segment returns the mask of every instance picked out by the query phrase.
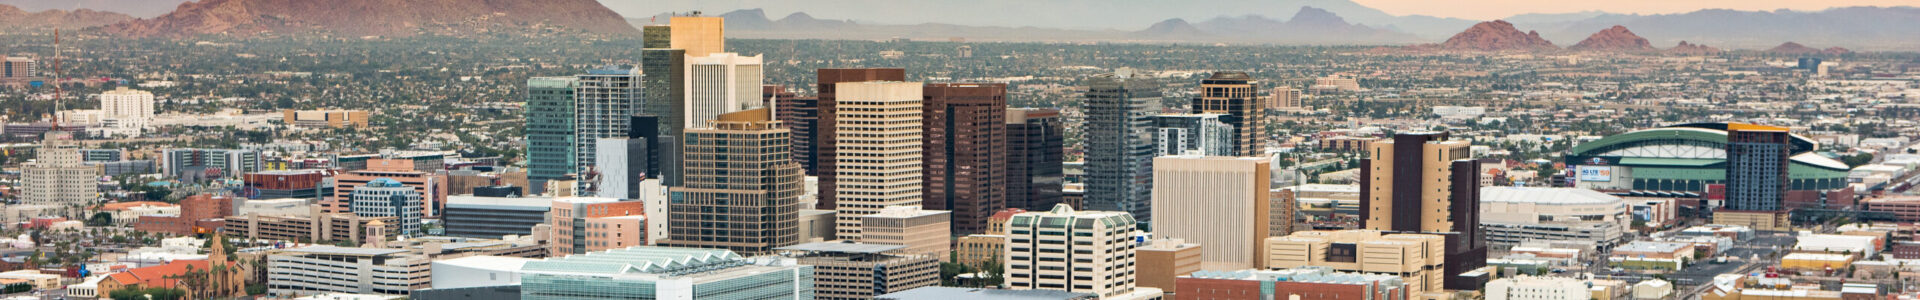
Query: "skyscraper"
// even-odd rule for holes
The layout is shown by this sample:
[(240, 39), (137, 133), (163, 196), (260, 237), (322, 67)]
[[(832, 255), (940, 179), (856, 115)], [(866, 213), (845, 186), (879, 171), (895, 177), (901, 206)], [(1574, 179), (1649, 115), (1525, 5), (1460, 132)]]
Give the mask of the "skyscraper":
[[(689, 125), (705, 125), (689, 123), (686, 117), (689, 113), (687, 105), (687, 63), (690, 57), (705, 57), (715, 53), (724, 52), (724, 22), (720, 18), (695, 15), (673, 17), (669, 18), (669, 26), (653, 25), (643, 27), (642, 71), (646, 76), (643, 80), (645, 99), (649, 99), (641, 110), (646, 114), (658, 117), (658, 128), (660, 136), (678, 139)], [(659, 166), (659, 176), (666, 186), (677, 186), (681, 184), (679, 142), (664, 141), (654, 144), (663, 146), (654, 165)]]
[(1064, 122), (1057, 110), (1044, 109), (1019, 108), (1007, 110), (1007, 171), (1005, 189), (1007, 193), (1006, 207), (1034, 211), (1048, 209), (1063, 200), (1064, 166)]
[(879, 212), (887, 206), (920, 206), (922, 201), (922, 128), (922, 85), (916, 82), (867, 81), (837, 83), (835, 89), (835, 131), (836, 161), (834, 171), (838, 179), (834, 184), (838, 239), (856, 241), (860, 239), (862, 217)]
[(1271, 171), (1269, 160), (1263, 157), (1184, 156), (1162, 156), (1156, 158), (1152, 208), (1156, 217), (1151, 222), (1155, 237), (1175, 238), (1202, 244), (1202, 263), (1207, 269), (1234, 270), (1260, 267), (1265, 259), (1263, 242), (1269, 235), (1270, 210), (1269, 190)]
[(594, 168), (598, 174), (598, 181), (594, 183), (596, 192), (595, 196), (620, 199), (638, 199), (639, 182), (646, 179), (647, 171), (650, 167), (649, 154), (651, 150), (651, 140), (646, 138), (615, 137), (617, 138), (601, 138), (596, 141), (597, 157)]
[(1236, 138), (1233, 147), (1235, 156), (1263, 156), (1265, 144), (1264, 109), (1266, 103), (1261, 102), (1258, 94), (1259, 83), (1244, 72), (1224, 71), (1215, 73), (1207, 79), (1202, 80), (1198, 97), (1193, 99), (1190, 109), (1192, 113), (1215, 113), (1228, 115), (1223, 121), (1233, 126)]
[(1004, 185), (1007, 167), (1006, 85), (997, 83), (982, 84), (928, 84), (923, 89), (923, 207), (935, 210), (948, 210), (952, 212), (951, 233), (961, 235), (985, 232), (988, 217), (1005, 206), (1007, 190)]
[(745, 254), (766, 254), (775, 248), (799, 243), (798, 217), (804, 180), (798, 164), (791, 159), (789, 131), (772, 120), (766, 108), (721, 114), (707, 126), (687, 130), (684, 141), (686, 179), (682, 186), (670, 188), (668, 246), (726, 249)]
[(576, 171), (574, 133), (574, 91), (577, 80), (567, 77), (535, 77), (528, 80), (526, 102), (524, 106), (527, 155), (529, 180), (534, 188), (544, 187), (546, 181), (561, 178)]
[(148, 126), (154, 116), (154, 96), (149, 92), (121, 87), (99, 94), (100, 108), (104, 119), (102, 123), (102, 131), (110, 135), (138, 136)]
[(1302, 91), (1288, 86), (1280, 86), (1274, 88), (1272, 93), (1269, 97), (1267, 109), (1289, 108), (1299, 108), (1303, 106), (1301, 99)]
[(817, 114), (813, 145), (816, 149), (814, 159), (815, 174), (818, 178), (818, 199), (816, 209), (830, 210), (837, 209), (836, 201), (838, 149), (836, 143), (837, 133), (837, 83), (848, 82), (881, 81), (905, 81), (904, 69), (894, 68), (870, 68), (868, 69), (819, 69), (816, 74)]
[(1370, 156), (1361, 160), (1360, 175), (1362, 179), (1360, 216), (1366, 229), (1385, 231), (1440, 234), (1445, 236), (1446, 261), (1443, 275), (1447, 289), (1477, 290), (1487, 282), (1487, 276), (1467, 277), (1462, 274), (1484, 268), (1487, 254), (1487, 243), (1479, 227), (1479, 161), (1471, 159), (1469, 141), (1451, 139), (1445, 131), (1420, 133), (1399, 133), (1388, 139), (1376, 140), (1368, 145)]
[(1162, 98), (1161, 86), (1158, 81), (1134, 73), (1133, 69), (1121, 68), (1112, 73), (1090, 77), (1086, 101), (1087, 121), (1086, 187), (1085, 207), (1090, 210), (1118, 211), (1130, 213), (1133, 217), (1144, 221), (1151, 220), (1150, 202), (1152, 182), (1152, 159), (1154, 155), (1153, 119), (1160, 109)]
[(1786, 226), (1783, 202), (1788, 188), (1788, 164), (1792, 154), (1791, 137), (1787, 128), (1751, 124), (1729, 123), (1727, 129), (1726, 160), (1726, 190), (1724, 206), (1714, 213), (1714, 223), (1748, 226), (1761, 230), (1780, 230)]
[(687, 129), (707, 126), (707, 122), (725, 113), (763, 107), (761, 98), (762, 60), (760, 56), (743, 56), (733, 53), (712, 53), (704, 56), (689, 56), (686, 61), (686, 77), (684, 89), (686, 93), (686, 114), (683, 118)]
[(631, 116), (637, 113), (642, 101), (641, 75), (629, 68), (609, 66), (590, 71), (586, 74), (577, 75), (575, 88), (574, 133), (576, 174), (587, 175), (596, 165), (598, 157), (596, 152), (598, 140), (602, 138), (623, 138), (629, 136)]
[(78, 143), (73, 140), (71, 132), (63, 131), (50, 131), (45, 133), (35, 160), (23, 164), (21, 168), (21, 199), (24, 204), (58, 206), (60, 210), (75, 214), (70, 217), (77, 217), (80, 209), (98, 199), (99, 195), (96, 176), (98, 169), (83, 164)]
[(1207, 156), (1238, 156), (1233, 147), (1235, 143), (1234, 127), (1222, 121), (1223, 118), (1233, 118), (1223, 114), (1201, 113), (1197, 114), (1174, 114), (1160, 115), (1155, 118), (1156, 133), (1155, 138), (1156, 155), (1161, 156), (1193, 154)]
[(725, 52), (724, 27), (725, 23), (722, 18), (701, 16), (697, 13), (689, 16), (676, 16), (670, 18), (670, 38), (671, 48), (685, 50), (687, 55), (693, 57), (704, 57), (714, 53)]
[(781, 125), (791, 130), (793, 159), (801, 164), (807, 175), (814, 176), (820, 176), (816, 157), (819, 150), (815, 142), (818, 138), (817, 133), (821, 116), (820, 102), (818, 97), (808, 96), (793, 96), (791, 92), (786, 91), (784, 86), (770, 85), (763, 90), (763, 95), (776, 97), (773, 103), (777, 120), (781, 121)]

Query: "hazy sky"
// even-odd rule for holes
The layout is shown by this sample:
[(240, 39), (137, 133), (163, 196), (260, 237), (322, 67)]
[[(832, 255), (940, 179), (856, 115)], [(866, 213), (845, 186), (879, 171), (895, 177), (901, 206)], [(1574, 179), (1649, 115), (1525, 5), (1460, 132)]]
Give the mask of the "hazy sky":
[(1721, 8), (1741, 10), (1773, 10), (1780, 9), (1805, 10), (1820, 10), (1834, 7), (1857, 6), (1920, 6), (1920, 0), (1351, 0), (1358, 3), (1395, 15), (1407, 15), (1414, 14), (1480, 20), (1486, 20), (1528, 13), (1567, 13), (1587, 11), (1601, 11), (1615, 13), (1657, 14), (1664, 13), (1679, 13), (1711, 8)]

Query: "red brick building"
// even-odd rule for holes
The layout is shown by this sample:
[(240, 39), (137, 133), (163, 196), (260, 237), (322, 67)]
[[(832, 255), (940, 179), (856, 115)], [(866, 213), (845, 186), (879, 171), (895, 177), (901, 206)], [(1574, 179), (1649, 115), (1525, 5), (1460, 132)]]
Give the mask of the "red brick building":
[(164, 232), (179, 235), (188, 235), (207, 232), (224, 226), (222, 219), (233, 213), (233, 197), (201, 194), (182, 199), (180, 203), (180, 213), (174, 216), (158, 215), (140, 216), (138, 221), (134, 225), (135, 230), (151, 232)]
[(1410, 300), (1405, 284), (1399, 276), (1355, 273), (1339, 273), (1326, 268), (1308, 267), (1282, 270), (1211, 271), (1202, 271), (1176, 278), (1175, 300), (1243, 300), (1289, 299), (1311, 300)]

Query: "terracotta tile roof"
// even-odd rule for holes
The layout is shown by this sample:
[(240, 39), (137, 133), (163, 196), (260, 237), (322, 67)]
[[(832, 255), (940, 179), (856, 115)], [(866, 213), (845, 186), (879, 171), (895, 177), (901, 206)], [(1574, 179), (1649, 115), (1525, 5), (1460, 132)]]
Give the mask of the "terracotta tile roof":
[(171, 287), (176, 279), (167, 278), (170, 276), (184, 274), (188, 271), (188, 266), (192, 266), (192, 270), (210, 270), (209, 263), (205, 260), (177, 260), (164, 265), (130, 269), (124, 272), (112, 274), (107, 278), (125, 285), (138, 285), (152, 287)]

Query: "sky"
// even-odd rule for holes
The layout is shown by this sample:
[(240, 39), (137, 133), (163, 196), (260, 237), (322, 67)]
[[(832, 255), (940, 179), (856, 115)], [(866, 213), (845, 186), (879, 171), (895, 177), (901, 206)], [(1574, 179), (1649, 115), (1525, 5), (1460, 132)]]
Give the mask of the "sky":
[(1859, 6), (1920, 6), (1920, 0), (1351, 0), (1358, 3), (1395, 15), (1424, 15), (1479, 20), (1487, 20), (1528, 13), (1570, 13), (1588, 11), (1599, 11), (1628, 14), (1657, 14), (1690, 12), (1697, 10), (1715, 8), (1742, 10), (1770, 10), (1785, 9), (1811, 11), (1836, 7)]

